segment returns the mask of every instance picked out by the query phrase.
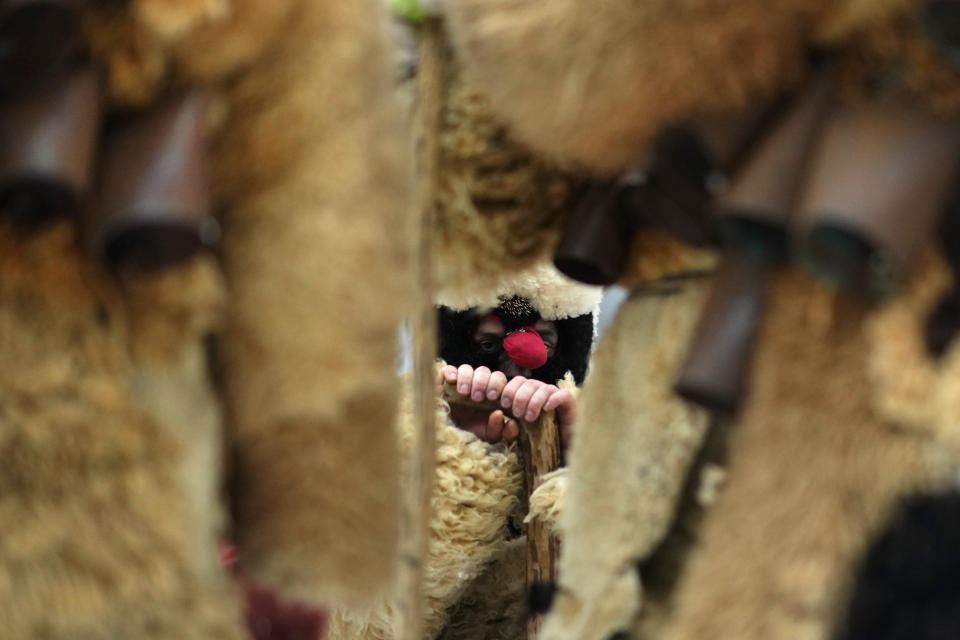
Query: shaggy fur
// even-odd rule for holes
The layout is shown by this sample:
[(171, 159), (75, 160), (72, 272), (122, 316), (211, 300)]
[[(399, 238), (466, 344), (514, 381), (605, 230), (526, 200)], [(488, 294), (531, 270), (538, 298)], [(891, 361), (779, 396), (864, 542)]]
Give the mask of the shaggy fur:
[(130, 3), (129, 9), (103, 2), (88, 17), (88, 43), (92, 54), (104, 70), (108, 96), (117, 106), (143, 106), (156, 99), (172, 85), (199, 83), (209, 88), (231, 79), (246, 70), (260, 58), (287, 25), (297, 0), (276, 0), (272, 2), (253, 0), (136, 0)]
[(224, 208), (223, 260), (231, 293), (223, 345), (225, 386), (234, 435), (238, 482), (235, 487), (236, 535), (241, 563), (254, 577), (306, 601), (369, 601), (385, 591), (393, 574), (399, 513), (397, 445), (391, 426), (398, 400), (393, 372), (396, 328), (407, 307), (407, 260), (410, 205), (402, 167), (404, 147), (374, 1), (362, 2), (299, 2), (285, 24), (284, 35), (227, 91), (228, 119), (216, 141), (213, 170)]
[[(242, 639), (237, 601), (216, 561), (216, 509), (197, 517), (209, 507), (215, 488), (210, 480), (216, 466), (218, 419), (204, 384), (181, 396), (182, 391), (197, 381), (198, 330), (209, 325), (204, 311), (183, 314), (182, 302), (209, 289), (203, 266), (193, 265), (168, 277), (182, 286), (147, 301), (130, 289), (127, 303), (78, 250), (73, 228), (62, 223), (27, 238), (0, 228), (0, 352), (8, 366), (0, 370), (0, 526), (0, 617), (3, 637), (69, 639), (147, 638)], [(162, 358), (149, 357), (127, 330), (150, 322), (156, 330), (178, 315), (188, 329)], [(156, 281), (141, 286), (166, 288)]]
[(372, 601), (390, 585), (397, 545), (399, 471), (393, 422), (397, 404), (393, 374), (396, 327), (406, 311), (412, 220), (402, 112), (395, 101), (379, 3), (293, 0), (135, 0), (128, 5), (103, 5), (88, 23), (92, 53), (105, 69), (109, 97), (116, 106), (144, 105), (179, 87), (200, 84), (212, 95), (208, 116), (213, 129), (210, 174), (223, 224), (222, 256), (228, 291), (220, 362), (236, 482), (231, 487), (235, 519), (233, 531), (244, 570), (296, 600)]
[[(489, 564), (506, 553), (509, 517), (519, 509), (523, 478), (516, 452), (485, 443), (448, 423), (446, 410), (442, 407), (437, 414), (437, 442), (434, 493), (424, 588), (426, 603), (425, 638), (435, 638), (448, 622), (448, 609), (458, 603), (472, 586), (475, 580), (486, 571)], [(369, 609), (357, 608), (336, 610), (332, 618), (328, 638), (332, 640), (391, 640), (398, 635), (393, 604), (384, 602)], [(402, 427), (406, 443), (413, 428), (412, 415), (405, 411)], [(518, 598), (522, 601), (522, 586)], [(490, 580), (501, 580), (491, 575)]]
[(921, 0), (852, 0), (778, 3), (775, 10), (760, 0), (737, 0), (628, 3), (621, 0), (607, 0), (585, 4), (574, 0), (546, 3), (524, 0), (451, 0), (449, 7), (452, 39), (468, 78), (519, 139), (558, 163), (575, 165), (597, 172), (614, 172), (641, 158), (650, 140), (666, 124), (730, 114), (776, 96), (799, 82), (807, 53), (818, 46), (837, 53), (847, 94), (875, 94), (880, 86), (885, 94), (917, 101), (948, 117), (960, 114), (960, 85), (950, 64), (938, 54), (917, 25)]
[[(882, 98), (908, 100), (945, 117), (956, 117), (960, 112), (960, 85), (957, 81), (956, 68), (937, 52), (930, 40), (920, 28), (918, 12), (923, 3), (916, 0), (876, 0), (874, 5), (854, 11), (843, 20), (841, 26), (834, 22), (821, 27), (820, 40), (832, 47), (842, 44), (844, 53), (841, 63), (842, 86), (846, 95), (859, 98), (874, 97), (880, 92)], [(862, 0), (846, 0), (845, 5), (866, 5)]]
[(526, 640), (526, 577), (525, 572), (526, 550), (526, 538), (522, 537), (506, 543), (493, 559), (484, 572), (478, 577), (449, 614), (450, 622), (436, 640)]
[(92, 56), (102, 70), (106, 97), (112, 104), (122, 107), (143, 107), (159, 98), (169, 73), (170, 66), (168, 56), (160, 38), (150, 29), (134, 19), (129, 12), (116, 7), (99, 11), (88, 16), (88, 46)]
[[(874, 314), (791, 271), (773, 278), (750, 389), (742, 414), (727, 428), (728, 468), (704, 467), (702, 479), (686, 476), (706, 425), (687, 419), (680, 435), (664, 430), (655, 446), (630, 446), (640, 436), (624, 425), (640, 416), (680, 416), (668, 389), (674, 371), (638, 371), (637, 347), (616, 349), (600, 345), (583, 403), (604, 429), (603, 437), (574, 440), (568, 500), (564, 513), (566, 545), (561, 558), (561, 588), (543, 633), (543, 638), (603, 638), (626, 629), (638, 608), (640, 594), (634, 567), (664, 539), (684, 486), (713, 504), (693, 532), (692, 551), (677, 568), (669, 597), (648, 608), (633, 628), (638, 637), (672, 640), (711, 638), (824, 640), (840, 618), (857, 559), (903, 495), (944, 484), (960, 450), (955, 417), (960, 401), (956, 347), (935, 364), (926, 356), (921, 331), (926, 315), (947, 284), (943, 266), (931, 261), (895, 303)], [(918, 0), (858, 0), (768, 3), (757, 0), (600, 1), (452, 0), (448, 3), (451, 40), (469, 81), (517, 138), (555, 164), (614, 174), (642, 158), (649, 141), (667, 124), (751, 109), (801, 81), (811, 48), (826, 45), (837, 55), (842, 99), (907, 99), (949, 116), (958, 113), (960, 82), (917, 28)], [(622, 283), (633, 286), (712, 267), (710, 254), (694, 254), (650, 233), (639, 234)], [(686, 327), (697, 317), (698, 304), (678, 304), (676, 317), (657, 325), (655, 313), (630, 300), (611, 331), (638, 336), (679, 357)], [(629, 472), (643, 462), (658, 472), (653, 481)], [(610, 388), (631, 387), (606, 397), (598, 381), (606, 370)]]
[(702, 281), (637, 291), (625, 302), (598, 345), (592, 372), (582, 395), (582, 413), (591, 417), (579, 426), (570, 453), (569, 493), (565, 501), (561, 524), (565, 542), (560, 558), (560, 588), (541, 635), (545, 640), (605, 638), (629, 628), (640, 604), (640, 586), (635, 564), (652, 552), (668, 530), (688, 468), (706, 431), (707, 414), (687, 407), (672, 396), (671, 383), (706, 290), (706, 283)]
[(627, 289), (652, 283), (668, 278), (686, 274), (705, 274), (714, 271), (718, 261), (717, 252), (711, 249), (695, 248), (684, 244), (678, 240), (655, 232), (641, 230), (636, 236), (624, 272), (621, 276), (618, 285)]
[(559, 0), (546, 3), (533, 0), (451, 0), (448, 5), (451, 39), (471, 81), (521, 141), (558, 162), (605, 173), (620, 170), (639, 158), (646, 144), (666, 124), (714, 113), (742, 109), (800, 81), (807, 44), (821, 14), (835, 3), (828, 0), (779, 2), (775, 12), (765, 0), (700, 0), (629, 2), (622, 0)]
[(136, 368), (129, 380), (131, 391), (136, 402), (182, 440), (182, 476), (184, 505), (190, 508), (190, 534), (193, 539), (193, 563), (205, 576), (218, 576), (222, 570), (217, 555), (210, 553), (212, 546), (225, 535), (226, 515), (222, 499), (224, 446), (221, 404), (212, 387), (206, 346), (208, 336), (221, 326), (224, 297), (222, 277), (210, 256), (199, 255), (185, 265), (155, 274), (120, 274), (128, 322), (130, 353)]
[(871, 389), (867, 371), (868, 344), (863, 324), (866, 311), (794, 273), (786, 273), (773, 280), (767, 314), (759, 338), (750, 396), (729, 443), (731, 455), (726, 484), (704, 521), (699, 540), (680, 583), (672, 615), (659, 639), (684, 640), (707, 637), (732, 638), (826, 638), (835, 621), (857, 557), (902, 494), (946, 482), (951, 462), (926, 433), (902, 430), (879, 419), (870, 407)]
[(481, 296), (500, 281), (548, 260), (559, 239), (560, 228), (570, 205), (575, 185), (573, 179), (550, 167), (514, 141), (503, 125), (491, 115), (485, 101), (464, 80), (456, 64), (449, 64), (439, 142), (440, 150), (435, 224), (432, 239), (434, 283), (442, 298), (469, 294)]

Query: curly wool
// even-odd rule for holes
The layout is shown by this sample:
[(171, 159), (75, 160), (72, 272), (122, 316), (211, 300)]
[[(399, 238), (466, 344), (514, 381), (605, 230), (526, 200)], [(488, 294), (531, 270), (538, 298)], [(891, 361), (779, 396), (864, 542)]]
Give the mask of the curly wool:
[(523, 523), (527, 524), (535, 519), (539, 520), (555, 533), (561, 533), (560, 526), (561, 516), (563, 509), (563, 499), (566, 494), (569, 474), (567, 467), (562, 467), (541, 477), (541, 483), (529, 497), (529, 512), (524, 518)]
[(559, 232), (570, 203), (574, 183), (573, 179), (548, 166), (514, 141), (506, 127), (492, 116), (485, 100), (476, 93), (455, 65), (451, 64), (448, 72), (440, 142), (439, 177), (435, 225), (432, 240), (434, 282), (441, 293), (493, 289), (502, 278), (548, 260), (559, 238)]
[(510, 541), (498, 552), (481, 576), (476, 579), (457, 604), (448, 612), (450, 622), (436, 640), (522, 640), (526, 639), (526, 539), (522, 537)]
[[(450, 425), (445, 406), (440, 406), (436, 414), (437, 426), (436, 462), (428, 552), (424, 578), (424, 590), (426, 598), (425, 637), (434, 638), (448, 622), (448, 610), (455, 605), (495, 559), (504, 553), (508, 537), (508, 520), (521, 507), (522, 472), (514, 449), (485, 443), (475, 436)], [(391, 640), (398, 637), (394, 606), (391, 602), (384, 601), (370, 609), (340, 609), (334, 612), (327, 638), (331, 640)], [(408, 410), (401, 415), (401, 444), (407, 448), (414, 428), (412, 413)]]

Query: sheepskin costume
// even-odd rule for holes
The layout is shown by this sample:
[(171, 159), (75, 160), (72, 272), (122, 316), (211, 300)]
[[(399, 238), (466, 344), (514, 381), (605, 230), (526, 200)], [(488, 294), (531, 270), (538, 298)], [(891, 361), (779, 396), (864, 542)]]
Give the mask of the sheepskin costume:
[[(619, 348), (601, 345), (582, 399), (588, 411), (607, 410), (594, 438), (577, 438), (572, 450), (560, 592), (542, 635), (547, 638), (605, 639), (615, 632), (671, 640), (702, 638), (830, 638), (838, 626), (862, 553), (905, 496), (947, 486), (958, 463), (952, 405), (958, 386), (950, 371), (958, 347), (950, 343), (934, 361), (923, 337), (932, 312), (952, 287), (929, 239), (921, 262), (900, 265), (897, 296), (883, 307), (821, 283), (793, 266), (772, 275), (764, 287), (766, 310), (759, 322), (747, 395), (733, 421), (716, 420), (708, 430), (698, 413), (681, 414), (667, 391), (679, 368), (685, 341), (699, 306), (675, 296), (679, 319), (664, 323), (672, 303), (635, 296), (623, 307), (610, 337), (624, 342)], [(734, 116), (797, 89), (807, 80), (810, 49), (830, 49), (837, 80), (839, 110), (906, 105), (920, 113), (957, 117), (957, 74), (921, 29), (920, 2), (785, 2), (775, 6), (753, 0), (628, 5), (614, 1), (537, 3), (529, 0), (452, 0), (446, 5), (450, 39), (467, 78), (516, 138), (550, 162), (603, 175), (617, 174), (645, 159), (655, 138), (667, 125)], [(601, 494), (623, 509), (637, 508), (644, 516), (623, 513), (624, 522), (644, 522), (635, 532), (605, 519), (584, 517)], [(633, 477), (649, 472), (651, 486), (667, 486), (674, 508), (662, 508), (659, 495), (637, 504)], [(626, 267), (645, 288), (643, 252), (636, 251)], [(618, 393), (599, 387), (617, 384), (629, 378), (631, 387)], [(650, 403), (642, 407), (631, 401), (641, 390)], [(635, 599), (649, 585), (646, 601)]]
[[(377, 2), (134, 0), (128, 3), (62, 3), (64, 11), (82, 11), (81, 51), (64, 64), (92, 64), (102, 76), (101, 109), (108, 139), (126, 122), (142, 122), (173, 97), (189, 89), (205, 91), (207, 102), (197, 121), (205, 126), (212, 207), (222, 226), (221, 261), (203, 252), (160, 271), (107, 271), (86, 251), (87, 237), (102, 230), (88, 219), (59, 221), (36, 230), (4, 220), (0, 232), (0, 319), (6, 364), (2, 378), (0, 510), (4, 533), (0, 558), (3, 634), (18, 638), (244, 638), (242, 604), (217, 560), (217, 541), (227, 535), (236, 542), (243, 572), (287, 597), (315, 606), (340, 602), (371, 602), (392, 586), (398, 529), (398, 443), (393, 425), (399, 401), (393, 372), (396, 326), (405, 311), (411, 219), (401, 111), (396, 106)], [(89, 192), (82, 193), (82, 210), (95, 210), (108, 178), (97, 140)], [(15, 3), (0, 12), (3, 21), (40, 3)], [(153, 157), (169, 180), (182, 167)], [(3, 93), (4, 107), (20, 105), (21, 94)]]

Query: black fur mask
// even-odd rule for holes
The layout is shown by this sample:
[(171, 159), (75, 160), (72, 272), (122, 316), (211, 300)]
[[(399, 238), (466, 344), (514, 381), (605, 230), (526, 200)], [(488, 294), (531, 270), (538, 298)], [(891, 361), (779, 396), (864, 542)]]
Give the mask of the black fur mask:
[[(555, 385), (569, 370), (578, 385), (582, 384), (586, 372), (590, 350), (592, 345), (594, 326), (592, 313), (575, 317), (553, 321), (557, 329), (557, 347), (554, 354), (543, 366), (533, 370), (530, 377)], [(497, 371), (502, 348), (490, 353), (484, 353), (474, 344), (473, 337), (479, 319), (484, 315), (477, 310), (457, 311), (441, 306), (438, 310), (438, 332), (439, 356), (450, 365), (468, 364), (474, 367), (484, 366)], [(531, 325), (541, 318), (538, 312), (523, 298), (515, 297), (505, 301), (491, 312), (502, 319), (507, 332)]]

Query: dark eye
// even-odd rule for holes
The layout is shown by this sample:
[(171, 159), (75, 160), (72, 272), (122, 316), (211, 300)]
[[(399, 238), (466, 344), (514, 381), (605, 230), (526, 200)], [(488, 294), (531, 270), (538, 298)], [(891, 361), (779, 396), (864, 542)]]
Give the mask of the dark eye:
[(483, 340), (478, 343), (478, 347), (481, 352), (487, 354), (494, 353), (498, 347), (497, 343), (491, 340)]

